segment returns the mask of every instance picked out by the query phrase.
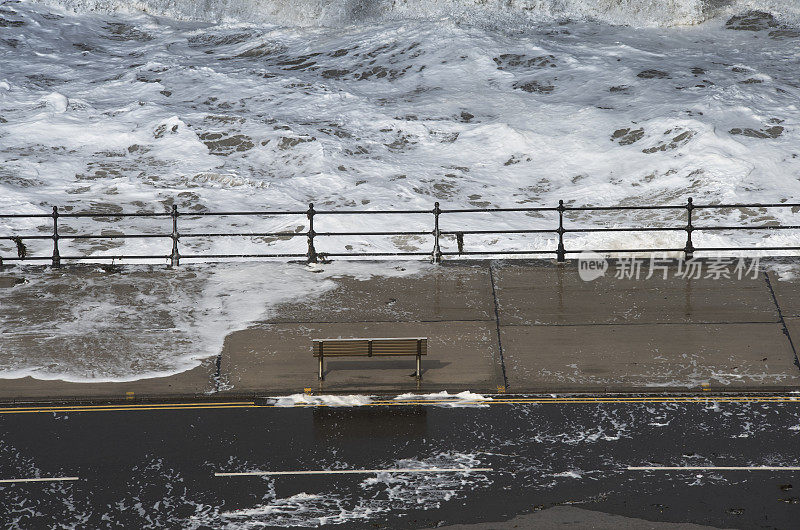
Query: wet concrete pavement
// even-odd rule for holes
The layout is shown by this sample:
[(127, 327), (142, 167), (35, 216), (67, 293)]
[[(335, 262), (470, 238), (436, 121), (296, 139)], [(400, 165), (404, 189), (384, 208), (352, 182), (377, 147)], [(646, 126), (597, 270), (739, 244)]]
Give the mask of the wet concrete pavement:
[[(191, 266), (168, 272), (161, 268), (117, 268), (111, 273), (94, 268), (30, 269), (7, 268), (0, 272), (0, 301), (6, 324), (0, 335), (0, 356), (22, 352), (44, 357), (50, 365), (69, 364), (76, 351), (82, 364), (96, 357), (113, 356), (135, 377), (138, 359), (156, 359), (166, 351), (206, 351), (204, 360), (195, 360), (180, 374), (118, 383), (46, 381), (29, 377), (0, 380), (0, 397), (3, 401), (91, 398), (272, 395), (302, 392), (397, 393), (409, 391), (554, 392), (777, 391), (800, 389), (800, 375), (793, 337), (800, 337), (800, 279), (779, 280), (775, 272), (763, 271), (754, 278), (679, 278), (674, 263), (665, 280), (659, 273), (650, 278), (615, 278), (612, 271), (590, 283), (580, 279), (575, 261), (560, 266), (550, 262), (479, 261), (423, 266), (410, 272), (395, 275), (347, 273), (348, 263), (338, 263), (335, 275), (296, 264), (266, 264), (268, 274), (302, 275), (303, 288), (294, 296), (285, 296), (245, 322), (236, 318), (254, 298), (226, 296), (224, 283), (215, 298), (184, 310), (202, 315), (212, 314), (218, 299), (227, 309), (205, 320), (183, 321), (170, 308), (207, 291), (208, 275), (218, 265)], [(311, 338), (421, 336), (429, 337), (429, 355), (423, 361), (423, 378), (419, 386), (411, 376), (413, 360), (345, 358), (327, 362), (325, 382), (316, 381), (316, 362), (311, 355)], [(83, 296), (96, 296), (110, 296), (105, 313), (96, 311), (89, 316), (112, 324), (85, 325), (64, 336), (44, 324), (58, 319), (60, 329), (73, 324), (63, 316)], [(217, 351), (202, 350), (210, 343), (204, 328), (222, 323)], [(383, 262), (374, 266), (402, 268), (403, 262)], [(85, 280), (91, 289), (68, 289), (73, 280), (78, 287)], [(254, 289), (272, 288), (261, 279)], [(184, 298), (170, 296), (181, 289)]]

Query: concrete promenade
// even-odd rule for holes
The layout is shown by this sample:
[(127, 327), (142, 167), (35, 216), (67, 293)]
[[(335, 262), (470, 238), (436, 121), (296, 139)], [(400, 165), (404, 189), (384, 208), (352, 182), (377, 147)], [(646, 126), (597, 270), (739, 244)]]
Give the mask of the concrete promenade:
[[(262, 318), (226, 334), (220, 350), (196, 367), (176, 375), (118, 383), (74, 383), (30, 378), (0, 379), (0, 399), (4, 402), (97, 399), (210, 397), (215, 399), (312, 392), (379, 393), (457, 391), (527, 393), (709, 391), (713, 392), (800, 391), (800, 374), (795, 347), (800, 345), (800, 279), (781, 281), (768, 269), (752, 279), (679, 278), (673, 265), (666, 280), (659, 273), (648, 279), (615, 278), (613, 264), (605, 276), (589, 282), (580, 279), (575, 261), (560, 266), (547, 261), (448, 262), (402, 277), (338, 274), (332, 289), (279, 302)], [(82, 359), (107, 354), (95, 339), (63, 341), (31, 336), (25, 328), (25, 315), (46, 312), (42, 302), (60, 296), (63, 311), (69, 312), (70, 297), (63, 292), (64, 277), (96, 274), (91, 268), (59, 269), (60, 283), (47, 281), (48, 269), (6, 268), (0, 271), (0, 310), (14, 311), (4, 322), (16, 322), (14, 329), (0, 329), (0, 368), (9, 361), (8, 351), (24, 352), (28, 340), (32, 352), (48, 356), (52, 363), (68, 362), (73, 354), (65, 348), (83, 348)], [(423, 382), (415, 383), (412, 358), (345, 358), (326, 361), (326, 381), (318, 383), (311, 348), (311, 338), (427, 336), (430, 354), (423, 361)], [(127, 316), (123, 328), (113, 330), (114, 343), (134, 359), (147, 340), (159, 341), (157, 322), (164, 307), (138, 302), (137, 291), (159, 280), (164, 268), (94, 277), (109, 291), (124, 283), (129, 292), (116, 303)], [(30, 285), (26, 282), (36, 274), (46, 278)], [(194, 276), (188, 273), (182, 282), (191, 282)], [(299, 264), (284, 264), (279, 267), (304, 267)]]

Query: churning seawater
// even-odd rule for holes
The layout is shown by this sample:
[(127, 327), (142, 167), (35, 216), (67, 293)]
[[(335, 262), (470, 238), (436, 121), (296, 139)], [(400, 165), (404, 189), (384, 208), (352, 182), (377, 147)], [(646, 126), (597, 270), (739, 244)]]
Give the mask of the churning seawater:
[[(47, 212), (53, 204), (65, 211), (165, 211), (174, 203), (183, 211), (302, 209), (311, 201), (319, 208), (431, 208), (436, 200), (443, 208), (553, 206), (561, 199), (572, 205), (682, 204), (690, 195), (698, 202), (796, 202), (800, 196), (800, 23), (800, 6), (792, 0), (557, 0), (496, 1), (278, 0), (182, 1), (54, 0), (46, 3), (10, 1), (0, 3), (0, 212)], [(442, 229), (556, 227), (548, 214), (448, 216)], [(570, 244), (600, 248), (683, 245), (679, 233), (573, 235)], [(322, 251), (430, 251), (429, 236), (330, 240)], [(187, 251), (224, 252), (239, 249), (303, 252), (303, 239), (256, 238), (243, 241), (182, 240)], [(62, 241), (68, 251), (104, 253), (163, 252), (164, 240)], [(697, 233), (696, 245), (718, 246), (742, 241), (773, 245), (800, 244), (793, 232), (734, 234)], [(796, 213), (789, 209), (699, 212), (698, 219), (737, 223), (791, 222)], [(552, 248), (552, 236), (468, 237), (468, 249)], [(656, 224), (682, 222), (685, 211), (669, 216), (586, 214), (574, 222)], [(371, 217), (375, 230), (430, 230), (431, 218)], [(261, 230), (302, 231), (306, 219), (302, 217), (239, 220), (240, 225)], [(2, 233), (50, 233), (49, 222), (0, 220)], [(164, 226), (99, 220), (91, 231), (163, 230)], [(341, 216), (319, 219), (318, 230), (362, 229), (364, 220)], [(73, 219), (64, 223), (65, 234), (83, 227)], [(0, 241), (0, 253), (16, 252), (11, 241)], [(201, 218), (183, 230), (209, 228)]]

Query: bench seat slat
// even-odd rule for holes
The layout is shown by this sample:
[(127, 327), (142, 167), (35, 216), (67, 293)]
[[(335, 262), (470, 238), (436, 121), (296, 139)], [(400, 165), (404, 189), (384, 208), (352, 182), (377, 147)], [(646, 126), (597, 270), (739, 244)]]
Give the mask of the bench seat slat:
[(427, 338), (399, 338), (395, 339), (313, 339), (313, 357), (319, 357), (321, 350), (324, 357), (355, 356), (369, 356), (371, 351), (371, 356), (408, 356), (427, 355)]
[(388, 341), (407, 340), (411, 341), (422, 340), (427, 340), (427, 337), (402, 337), (380, 338), (359, 337), (355, 338), (334, 338), (316, 339), (312, 339), (312, 341), (317, 342), (324, 342), (328, 343), (337, 342), (366, 341)]

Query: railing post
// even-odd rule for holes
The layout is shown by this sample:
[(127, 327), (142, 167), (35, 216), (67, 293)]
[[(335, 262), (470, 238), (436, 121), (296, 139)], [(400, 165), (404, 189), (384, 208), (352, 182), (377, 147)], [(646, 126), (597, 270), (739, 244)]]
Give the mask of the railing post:
[(314, 218), (315, 212), (313, 203), (310, 203), (307, 213), (307, 217), (309, 221), (309, 229), (307, 233), (308, 242), (307, 259), (307, 263), (317, 263), (318, 259), (318, 255), (315, 248), (314, 241), (315, 234), (314, 227)]
[(52, 266), (56, 267), (59, 266), (61, 261), (58, 243), (59, 238), (58, 229), (58, 219), (59, 215), (57, 206), (53, 206), (52, 214), (53, 222), (53, 235), (52, 237), (54, 246), (52, 256)]
[(171, 236), (172, 240), (172, 249), (170, 257), (171, 266), (175, 267), (179, 265), (180, 257), (178, 247), (179, 234), (177, 225), (179, 212), (176, 205), (173, 204), (171, 213), (172, 223), (172, 232)]
[(561, 263), (565, 262), (565, 257), (566, 255), (563, 236), (565, 232), (563, 221), (563, 214), (565, 210), (564, 201), (559, 199), (559, 205), (557, 209), (559, 213), (559, 226), (557, 231), (559, 239), (557, 250), (557, 262)]
[(687, 205), (687, 227), (686, 225), (687, 238), (685, 247), (684, 251), (685, 255), (685, 260), (689, 260), (693, 258), (693, 253), (695, 249), (693, 244), (692, 237), (692, 233), (694, 229), (692, 222), (692, 214), (694, 207), (692, 198), (688, 198)]
[(435, 202), (433, 211), (434, 217), (434, 228), (433, 232), (434, 240), (434, 246), (432, 254), (432, 262), (437, 264), (441, 262), (442, 254), (440, 246), (440, 240), (439, 217), (441, 213), (440, 206), (439, 202)]

